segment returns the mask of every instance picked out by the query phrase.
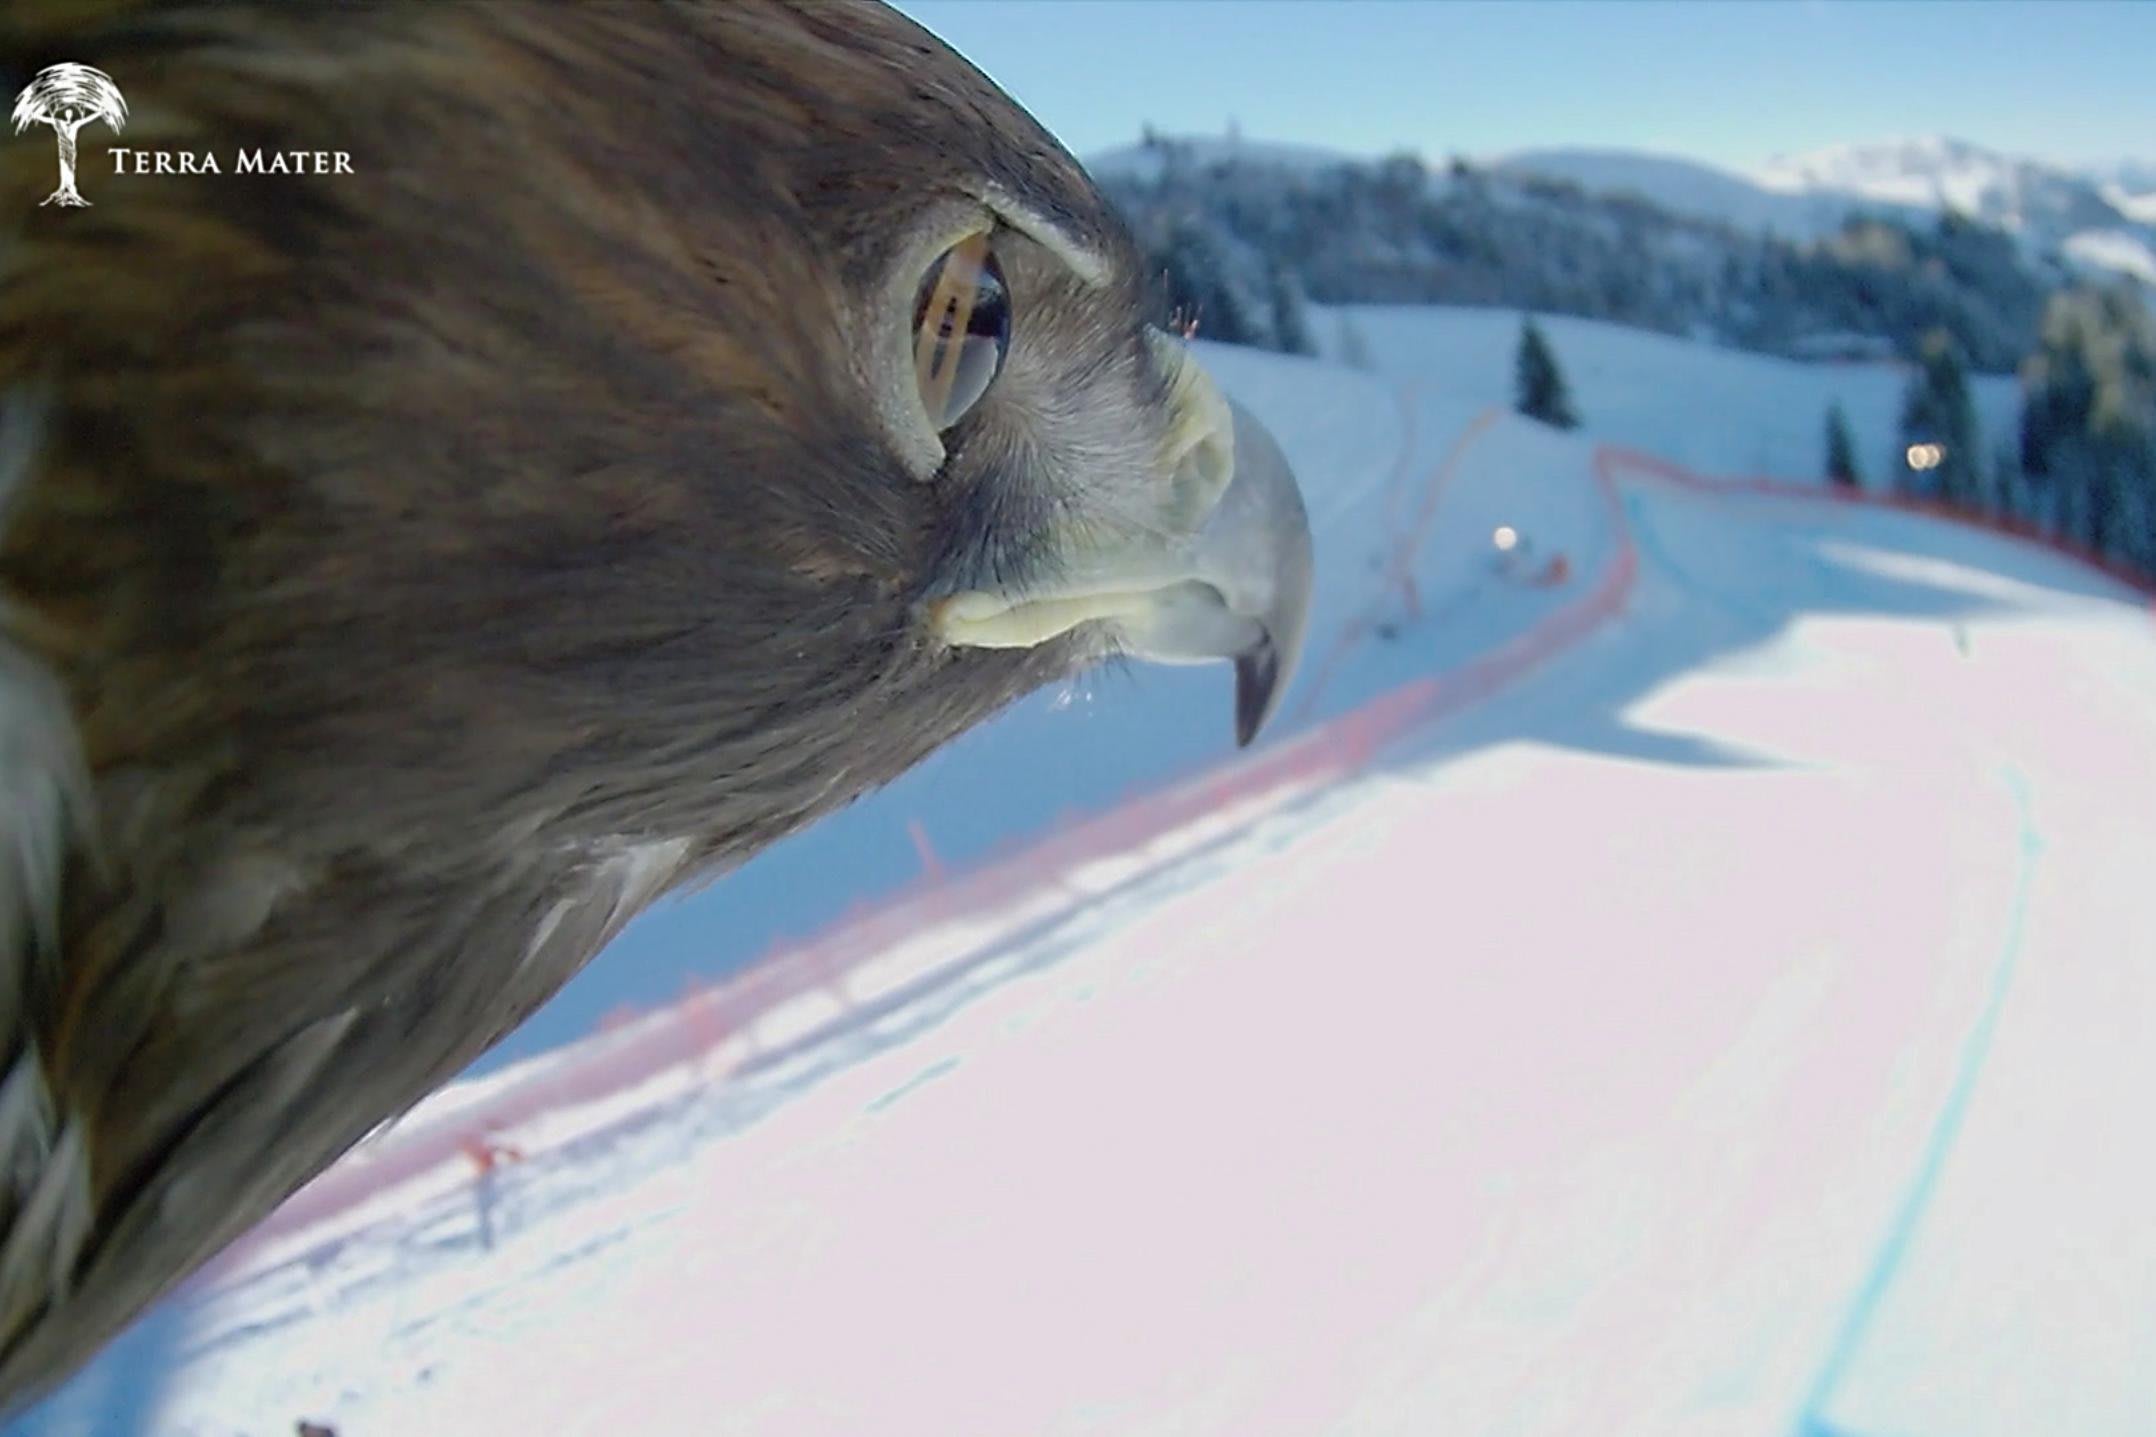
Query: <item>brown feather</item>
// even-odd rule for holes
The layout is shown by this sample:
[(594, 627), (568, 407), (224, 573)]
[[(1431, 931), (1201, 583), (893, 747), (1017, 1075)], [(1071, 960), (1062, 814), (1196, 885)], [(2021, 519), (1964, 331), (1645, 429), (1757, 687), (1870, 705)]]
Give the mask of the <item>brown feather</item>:
[[(119, 1325), (378, 1123), (447, 1078), (548, 996), (658, 890), (625, 877), (622, 845), (674, 843), (664, 879), (719, 869), (903, 769), (950, 736), (1072, 664), (1075, 648), (953, 654), (926, 637), (920, 607), (959, 568), (1022, 563), (1046, 500), (1013, 479), (1020, 455), (1052, 467), (1057, 450), (992, 418), (934, 485), (911, 481), (868, 402), (861, 328), (915, 219), (932, 201), (995, 186), (1129, 271), (1126, 241), (1074, 163), (994, 87), (912, 25), (875, 7), (833, 4), (278, 4), (21, 5), (0, 30), (0, 68), (15, 76), (64, 58), (98, 66), (122, 84), (132, 111), (124, 138), (83, 132), (87, 210), (40, 209), (52, 148), (36, 135), (0, 150), (0, 215), (17, 224), (0, 271), (0, 394), (38, 395), (43, 441), (0, 523), (0, 644), (61, 685), (90, 780), (87, 841), (67, 855), (54, 958), (0, 931), (0, 1080), (26, 1062), (50, 1105), (34, 1151), (81, 1153), (80, 1175), (32, 1162), (0, 1186), (0, 1252), (45, 1263), (51, 1280), (0, 1292), (0, 1405), (77, 1367)], [(1084, 296), (1041, 264), (1032, 277), (1042, 346), (1013, 371), (1110, 388), (1132, 413), (1156, 399), (1134, 281)], [(111, 143), (149, 149), (346, 149), (351, 176), (155, 177), (105, 172)], [(80, 1230), (29, 1231), (25, 1212), (82, 1203)]]

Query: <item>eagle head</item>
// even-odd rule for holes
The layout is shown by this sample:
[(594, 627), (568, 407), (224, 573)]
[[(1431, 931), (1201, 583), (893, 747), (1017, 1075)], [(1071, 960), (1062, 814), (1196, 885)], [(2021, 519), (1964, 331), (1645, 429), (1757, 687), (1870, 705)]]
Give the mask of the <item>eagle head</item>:
[[(989, 81), (908, 21), (876, 5), (737, 0), (705, 5), (127, 3), (29, 5), (0, 32), (0, 72), (86, 63), (124, 90), (131, 148), (216, 157), (216, 173), (108, 168), (85, 130), (80, 208), (40, 208), (53, 160), (43, 128), (0, 151), (0, 706), (0, 1391), (20, 1396), (67, 1372), (125, 1319), (375, 1126), (444, 1080), (556, 989), (645, 903), (690, 876), (714, 872), (903, 769), (1014, 698), (1107, 654), (1235, 664), (1237, 737), (1247, 742), (1277, 702), (1299, 651), (1311, 573), (1304, 510), (1277, 446), (1149, 316), (1148, 289), (1132, 241), (1075, 161)], [(328, 150), (350, 163), (283, 173), (260, 156)]]

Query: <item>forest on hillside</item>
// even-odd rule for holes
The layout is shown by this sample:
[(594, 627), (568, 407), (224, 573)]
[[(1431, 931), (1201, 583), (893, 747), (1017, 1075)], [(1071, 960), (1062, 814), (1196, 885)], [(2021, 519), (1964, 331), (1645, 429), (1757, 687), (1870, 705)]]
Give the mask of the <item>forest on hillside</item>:
[[(2130, 280), (2088, 281), (2052, 256), (2034, 255), (2006, 231), (1952, 212), (1918, 222), (1907, 214), (1851, 213), (1835, 231), (1805, 242), (1671, 213), (1635, 195), (1590, 193), (1569, 182), (1456, 162), (1436, 170), (1405, 154), (1377, 162), (1285, 160), (1259, 150), (1233, 158), (1150, 135), (1138, 158), (1098, 176), (1144, 248), (1163, 311), (1186, 330), (1219, 341), (1305, 354), (1318, 352), (1308, 304), (1447, 304), (1573, 315), (1800, 359), (1900, 359), (1911, 372), (1902, 425), (1910, 462), (1876, 482), (1903, 492), (2026, 522), (2156, 578), (2156, 332), (2142, 288)], [(2019, 373), (2025, 398), (2020, 443), (2011, 453), (1983, 453), (1966, 388), (1968, 371)], [(1823, 416), (1822, 473), (1844, 468), (1832, 415)]]

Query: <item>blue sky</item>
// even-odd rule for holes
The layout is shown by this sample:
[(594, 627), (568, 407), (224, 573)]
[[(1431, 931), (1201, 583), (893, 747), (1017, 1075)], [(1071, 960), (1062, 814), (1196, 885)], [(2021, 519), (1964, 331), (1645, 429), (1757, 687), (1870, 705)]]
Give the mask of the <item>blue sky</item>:
[(1557, 145), (1636, 148), (1683, 154), (1738, 168), (1831, 143), (1942, 132), (1998, 149), (2077, 164), (2156, 158), (2156, 3), (1907, 2), (1765, 3), (1430, 0), (899, 0), (899, 6), (981, 66), (1081, 155), (1131, 140), (1145, 121), (1171, 133), (1221, 133), (1232, 116), (1247, 137), (1300, 140), (1366, 154), (1411, 147), (1433, 156)]

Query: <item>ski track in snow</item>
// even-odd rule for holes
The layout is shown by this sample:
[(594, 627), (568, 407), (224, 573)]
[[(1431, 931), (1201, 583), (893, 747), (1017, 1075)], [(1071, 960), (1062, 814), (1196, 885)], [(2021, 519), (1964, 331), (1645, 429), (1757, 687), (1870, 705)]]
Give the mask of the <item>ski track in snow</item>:
[[(188, 1296), (177, 1368), (145, 1432), (283, 1434), (302, 1416), (372, 1433), (1597, 1433), (1943, 1437), (2156, 1431), (2156, 1250), (2138, 1113), (2156, 993), (2135, 898), (2156, 849), (2117, 809), (2156, 776), (2156, 650), (2139, 596), (2045, 551), (1930, 519), (1789, 494), (1717, 492), (1628, 464), (1624, 452), (1493, 415), (1447, 366), (1488, 338), (1433, 315), (1421, 353), (1407, 319), (1372, 325), (1399, 382), (1325, 380), (1361, 407), (1312, 425), (1301, 418), (1317, 366), (1208, 351), (1310, 479), (1324, 575), (1301, 708), (1314, 725), (1433, 672), (1441, 699), (1491, 677), (1353, 775), (1314, 790), (1290, 786), (1077, 871), (1065, 900), (995, 921), (954, 913), (937, 960), (850, 1012), (820, 1009), (754, 1058), (713, 1050), (575, 1114), (501, 1134), (529, 1154), (476, 1184), (465, 1165), (245, 1253)], [(1577, 386), (1591, 427), (1601, 397), (1626, 443), (1655, 438), (1638, 398), (1659, 364), (1812, 404), (1804, 367), (1730, 375), (1731, 358), (1554, 322), (1559, 358), (1623, 380)], [(1513, 522), (1573, 567), (1548, 590), (1494, 577), (1487, 536)], [(1327, 485), (1317, 434), (1390, 423), (1394, 452)], [(19, 1430), (97, 1432), (96, 1373)], [(486, 1112), (490, 1089), (439, 1100), (442, 1114)]]

